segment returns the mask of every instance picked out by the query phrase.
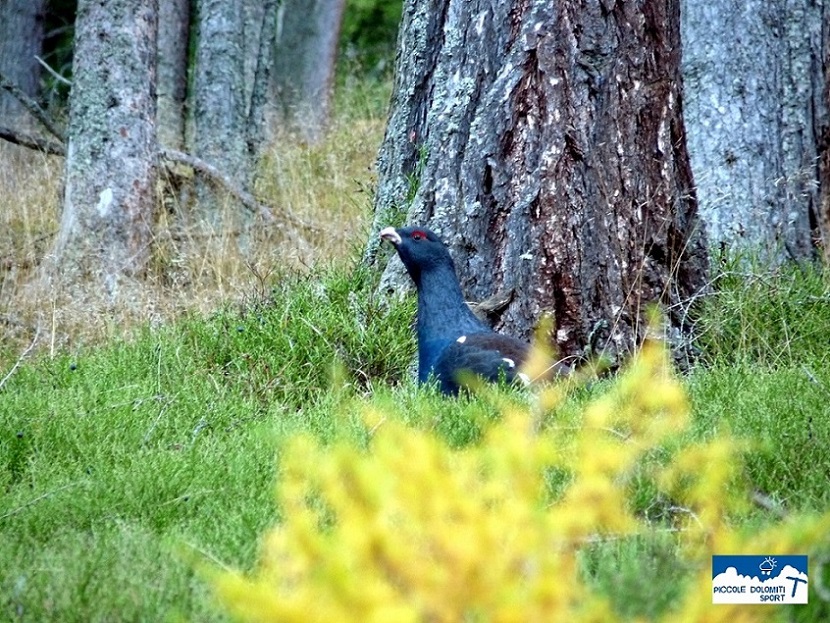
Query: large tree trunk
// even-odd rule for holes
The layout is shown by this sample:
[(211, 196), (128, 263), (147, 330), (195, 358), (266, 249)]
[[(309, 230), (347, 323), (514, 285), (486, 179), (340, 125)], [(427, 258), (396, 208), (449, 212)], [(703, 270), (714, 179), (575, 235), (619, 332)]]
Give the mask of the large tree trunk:
[(307, 141), (314, 142), (321, 138), (328, 120), (337, 48), (345, 0), (282, 0), (278, 24), (274, 76), (279, 117), (286, 126), (296, 131)]
[(56, 248), (57, 265), (70, 283), (89, 282), (102, 288), (111, 302), (119, 299), (119, 285), (128, 277), (140, 275), (146, 267), (149, 256), (155, 194), (157, 149), (155, 122), (156, 45), (158, 0), (79, 0), (77, 13), (66, 171), (64, 208)]
[(190, 25), (190, 0), (160, 0), (159, 8), (157, 116), (159, 142), (166, 147), (181, 150), (184, 146), (184, 109), (187, 92), (187, 79), (188, 49)]
[[(408, 207), (407, 221), (430, 224), (449, 242), (464, 289), (471, 300), (491, 299), (494, 324), (512, 334), (529, 338), (542, 313), (552, 313), (555, 325), (552, 340), (564, 355), (585, 355), (593, 343), (614, 359), (630, 350), (644, 334), (643, 305), (654, 300), (668, 310), (675, 339), (684, 328), (685, 302), (703, 285), (707, 266), (704, 239), (699, 227), (684, 134), (680, 74), (679, 0), (627, 2), (520, 0), (498, 4), (482, 0), (410, 0), (405, 4), (390, 122), (380, 155), (375, 228), (400, 221), (400, 212)], [(386, 281), (398, 286), (401, 273), (390, 264)]]
[(696, 181), (701, 217), (706, 223), (712, 246), (758, 253), (766, 261), (807, 258), (814, 253), (812, 238), (816, 233), (819, 198), (817, 154), (819, 135), (828, 118), (824, 89), (823, 60), (827, 49), (830, 8), (825, 0), (682, 0), (683, 72), (685, 84), (685, 110), (691, 159)]
[[(35, 57), (42, 54), (45, 0), (3, 0), (0, 4), (0, 73), (14, 83), (28, 96), (36, 98), (39, 92), (40, 66)], [(18, 101), (5, 91), (0, 90), (0, 123), (17, 128), (22, 125), (29, 126), (28, 115)]]

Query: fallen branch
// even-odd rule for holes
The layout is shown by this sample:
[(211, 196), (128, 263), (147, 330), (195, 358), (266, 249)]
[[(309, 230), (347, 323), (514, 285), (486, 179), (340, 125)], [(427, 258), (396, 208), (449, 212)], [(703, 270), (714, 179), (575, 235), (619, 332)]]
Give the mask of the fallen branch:
[[(246, 209), (260, 216), (269, 224), (281, 226), (280, 222), (274, 215), (270, 208), (260, 203), (253, 195), (236, 184), (216, 167), (198, 157), (179, 151), (161, 147), (160, 152), (161, 157), (169, 161), (183, 164), (190, 167), (203, 175), (238, 199)], [(282, 220), (306, 229), (315, 230), (319, 228), (290, 214), (281, 214)]]
[(820, 389), (827, 395), (830, 396), (830, 391), (827, 387), (822, 384), (811, 370), (805, 366), (802, 366), (802, 370), (809, 380)]
[(782, 519), (786, 517), (787, 513), (779, 503), (769, 496), (758, 491), (754, 491), (751, 496), (751, 501), (759, 507), (772, 513)]
[(183, 152), (166, 148), (161, 148), (160, 153), (161, 157), (167, 160), (184, 164), (192, 168), (205, 176), (235, 197), (250, 211), (261, 216), (266, 222), (275, 223), (276, 219), (269, 208), (259, 203), (253, 195), (239, 187), (228, 177), (214, 166), (199, 158)]
[(62, 144), (33, 136), (25, 133), (19, 132), (0, 125), (0, 138), (9, 142), (15, 144), (50, 155), (65, 156), (65, 149)]
[(4, 386), (17, 370), (23, 361), (31, 352), (36, 344), (40, 334), (40, 325), (38, 325), (34, 336), (31, 343), (29, 345), (23, 352), (17, 360), (11, 369), (1, 381), (0, 379), (0, 391), (2, 391)]
[(64, 143), (66, 139), (63, 131), (55, 124), (47, 113), (31, 98), (18, 87), (10, 80), (0, 73), (0, 88), (7, 91), (14, 97), (55, 137)]

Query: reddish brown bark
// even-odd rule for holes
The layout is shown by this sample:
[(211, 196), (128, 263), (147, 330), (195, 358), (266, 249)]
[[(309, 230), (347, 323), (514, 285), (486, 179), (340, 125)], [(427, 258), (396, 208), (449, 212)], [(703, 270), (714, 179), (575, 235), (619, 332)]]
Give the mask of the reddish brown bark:
[(593, 343), (613, 358), (629, 351), (643, 335), (643, 304), (658, 301), (668, 313), (678, 342), (684, 330), (685, 303), (704, 283), (707, 263), (686, 149), (681, 103), (679, 1), (595, 2), (520, 0), (497, 6), (483, 0), (435, 0), (406, 3), (392, 116), (381, 154), (376, 226), (384, 225), (404, 203), (415, 173), (420, 179), (406, 220), (431, 225), (449, 242), (468, 298), (482, 300), (497, 294), (507, 302), (493, 311), (494, 325), (514, 335), (529, 337), (542, 314), (551, 313), (556, 321), (552, 340), (564, 355), (586, 355)]

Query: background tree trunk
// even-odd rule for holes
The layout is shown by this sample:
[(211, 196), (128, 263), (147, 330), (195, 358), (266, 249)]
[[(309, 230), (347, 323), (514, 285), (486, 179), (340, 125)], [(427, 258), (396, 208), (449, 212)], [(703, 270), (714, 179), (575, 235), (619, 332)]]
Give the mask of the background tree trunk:
[(126, 277), (140, 275), (146, 266), (149, 256), (155, 195), (157, 148), (155, 121), (156, 52), (158, 0), (80, 0), (77, 13), (64, 204), (61, 224), (56, 246), (56, 263), (69, 283), (89, 282), (103, 285), (108, 299), (114, 301), (119, 298), (119, 286)]
[(279, 117), (286, 126), (295, 130), (308, 142), (315, 142), (320, 139), (325, 129), (329, 114), (337, 48), (345, 0), (282, 0), (278, 21), (274, 76)]
[(682, 0), (683, 73), (685, 86), (685, 112), (691, 159), (696, 181), (701, 217), (706, 223), (711, 245), (759, 252), (766, 260), (803, 259), (815, 253), (812, 238), (817, 232), (819, 196), (818, 146), (821, 127), (829, 122), (824, 89), (823, 61), (827, 49), (830, 8), (825, 0)]
[[(45, 0), (3, 0), (0, 4), (0, 72), (30, 97), (37, 98), (39, 91), (40, 65), (35, 57), (42, 54)], [(0, 118), (5, 125), (16, 128), (29, 127), (31, 123), (28, 114), (18, 101), (5, 91), (0, 90)]]
[[(565, 356), (585, 354), (592, 342), (613, 358), (629, 351), (643, 335), (642, 305), (657, 300), (668, 310), (675, 340), (684, 328), (684, 302), (704, 284), (707, 263), (704, 239), (699, 227), (683, 127), (680, 68), (679, 0), (651, 0), (618, 3), (532, 0), (495, 4), (482, 0), (409, 0), (405, 5), (398, 50), (392, 114), (380, 155), (375, 227), (396, 223), (414, 193), (407, 221), (430, 224), (449, 242), (464, 289), (469, 298), (501, 301), (493, 310), (494, 325), (527, 339), (543, 312), (554, 314), (554, 342)], [(390, 286), (400, 285), (402, 272), (391, 263), (384, 278)]]
[(246, 131), (248, 152), (252, 158), (258, 157), (266, 146), (272, 143), (276, 137), (278, 121), (274, 113), (275, 107), (271, 99), (274, 67), (274, 51), (276, 42), (278, 10), (279, 0), (263, 0), (261, 15), (257, 15), (261, 21), (258, 37), (258, 49), (254, 52), (255, 67), (252, 77), (252, 85)]
[(159, 0), (158, 68), (157, 113), (159, 142), (166, 147), (179, 150), (184, 149), (184, 108), (187, 92), (188, 49), (190, 26), (190, 0)]
[(243, 97), (246, 104), (251, 101), (253, 86), (255, 82), (255, 75), (257, 71), (263, 25), (266, 21), (266, 12), (274, 11), (273, 17), (276, 18), (276, 8), (279, 2), (272, 0), (240, 0), (243, 6), (242, 23), (242, 40), (244, 48), (243, 59), (245, 92)]
[[(245, 145), (245, 122), (247, 109), (245, 100), (244, 27), (245, 11), (242, 3), (219, 0), (198, 0), (198, 17), (193, 85), (192, 118), (188, 143), (191, 153), (217, 167), (230, 178), (247, 182), (250, 176)], [(215, 192), (201, 183), (197, 186), (197, 198), (200, 212), (212, 226), (218, 227), (228, 215), (221, 212), (221, 203), (215, 199)], [(230, 214), (244, 218), (243, 209), (232, 209)]]
[[(819, 143), (819, 177), (821, 194), (819, 201), (819, 227), (823, 246), (824, 260), (830, 266), (830, 120), (829, 118), (821, 129)], [(824, 78), (824, 103), (830, 111), (830, 44), (825, 47)], [(830, 24), (825, 24), (826, 29), (830, 29)]]

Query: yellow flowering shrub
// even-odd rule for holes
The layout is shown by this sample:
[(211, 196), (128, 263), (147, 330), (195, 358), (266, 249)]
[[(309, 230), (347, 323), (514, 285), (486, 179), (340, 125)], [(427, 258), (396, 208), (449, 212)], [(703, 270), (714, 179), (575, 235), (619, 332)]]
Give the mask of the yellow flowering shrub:
[[(366, 449), (347, 443), (323, 446), (307, 436), (297, 436), (286, 450), (277, 492), (284, 520), (265, 537), (260, 564), (250, 577), (238, 572), (217, 572), (213, 579), (219, 598), (235, 616), (244, 621), (422, 622), (493, 621), (522, 623), (536, 621), (612, 621), (618, 619), (608, 598), (592, 587), (580, 568), (579, 551), (588, 544), (607, 538), (623, 539), (661, 529), (634, 513), (628, 499), (629, 483), (645, 456), (678, 441), (688, 422), (689, 408), (683, 389), (670, 370), (665, 351), (658, 342), (649, 342), (611, 389), (586, 407), (580, 427), (558, 427), (554, 412), (565, 392), (557, 385), (540, 391), (530, 407), (506, 406), (502, 418), (486, 427), (480, 442), (455, 450), (432, 432), (403, 424), (376, 411), (366, 411), (365, 423), (372, 436)], [(711, 554), (804, 553), (830, 528), (830, 516), (789, 520), (759, 533), (745, 534), (729, 525), (729, 517), (745, 494), (735, 483), (739, 462), (732, 439), (720, 437), (672, 449), (664, 463), (653, 461), (650, 476), (663, 493), (688, 511), (673, 526), (684, 563), (700, 570), (665, 621), (747, 621), (771, 614), (769, 609), (711, 604)], [(563, 491), (553, 496), (544, 477), (553, 469), (568, 473)]]

